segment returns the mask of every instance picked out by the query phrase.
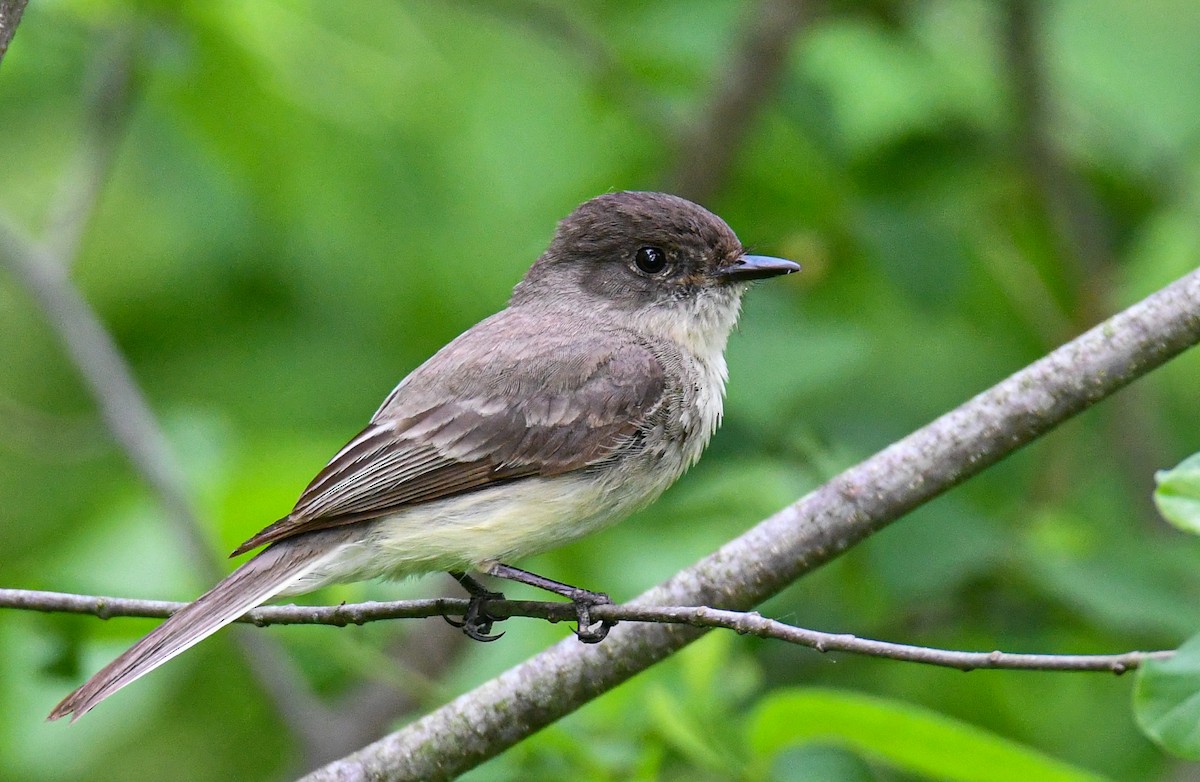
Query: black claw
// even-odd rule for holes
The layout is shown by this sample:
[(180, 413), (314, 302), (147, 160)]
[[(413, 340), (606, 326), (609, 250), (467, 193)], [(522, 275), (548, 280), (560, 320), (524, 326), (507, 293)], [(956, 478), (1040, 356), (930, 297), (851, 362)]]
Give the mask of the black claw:
[(572, 602), (575, 608), (577, 621), (577, 628), (574, 632), (580, 643), (595, 644), (604, 640), (611, 629), (616, 623), (612, 621), (602, 621), (594, 628), (589, 609), (593, 606), (611, 604), (611, 600), (607, 594), (580, 590), (578, 594), (571, 595)]
[[(495, 634), (491, 634), (467, 627), (463, 627), (463, 633), (473, 640), (481, 642), (492, 642), (497, 640), (505, 634), (503, 631)], [(490, 625), (487, 626), (490, 630)]]
[[(582, 643), (598, 643), (604, 639), (616, 622), (607, 620), (602, 621), (594, 628), (590, 612), (592, 606), (611, 604), (611, 600), (607, 594), (590, 591), (559, 582), (498, 562), (492, 562), (485, 572), (489, 575), (514, 581), (548, 591), (567, 598), (572, 601), (576, 614), (578, 628), (574, 632)], [(450, 572), (473, 594), (486, 591), (484, 587), (461, 572)], [(469, 610), (464, 620), (469, 623), (471, 619)]]
[(461, 622), (443, 614), (443, 619), (456, 628), (460, 628), (467, 637), (480, 642), (492, 642), (502, 637), (505, 633), (490, 634), (493, 626), (497, 619), (489, 614), (486, 609), (486, 603), (490, 600), (501, 600), (505, 599), (503, 594), (489, 591), (472, 591), (466, 611)]
[(580, 642), (587, 644), (597, 644), (604, 640), (607, 636), (610, 629), (616, 624), (613, 622), (602, 622), (597, 628), (583, 627), (574, 631), (576, 636)]

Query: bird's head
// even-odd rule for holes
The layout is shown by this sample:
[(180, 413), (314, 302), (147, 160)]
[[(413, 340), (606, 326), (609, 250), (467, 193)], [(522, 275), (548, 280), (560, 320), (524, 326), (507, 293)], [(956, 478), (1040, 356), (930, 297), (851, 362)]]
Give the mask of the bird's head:
[(683, 343), (724, 342), (736, 319), (741, 297), (751, 281), (799, 271), (799, 265), (788, 260), (748, 254), (736, 235), (722, 219), (702, 207), (678, 196), (652, 192), (621, 192), (602, 195), (584, 202), (559, 223), (551, 244), (514, 291), (511, 304), (567, 307), (589, 316), (597, 311), (612, 312), (628, 329), (663, 332)]

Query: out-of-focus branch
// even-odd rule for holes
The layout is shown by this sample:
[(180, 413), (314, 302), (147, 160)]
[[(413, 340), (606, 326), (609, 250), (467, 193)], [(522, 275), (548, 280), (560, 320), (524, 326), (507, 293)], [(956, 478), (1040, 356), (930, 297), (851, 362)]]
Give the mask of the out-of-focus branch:
[[(143, 40), (136, 26), (116, 30), (99, 46), (87, 73), (85, 120), (78, 150), (50, 206), (41, 245), (23, 236), (0, 216), (0, 265), (8, 263), (46, 312), (99, 405), (106, 426), (162, 505), (189, 559), (208, 582), (225, 575), (189, 499), (184, 476), (155, 417), (115, 342), (68, 277), (117, 156), (136, 95), (136, 62)], [(294, 734), (304, 753), (305, 769), (337, 758), (380, 734), (401, 710), (414, 704), (374, 682), (363, 685), (367, 693), (330, 709), (311, 694), (302, 676), (274, 638), (236, 633), (234, 640), (251, 671)], [(449, 645), (429, 657), (447, 665), (455, 658), (451, 645), (462, 646), (462, 635), (450, 636)]]
[[(1005, 56), (1016, 121), (1016, 142), (1037, 203), (1045, 215), (1056, 254), (1066, 272), (1074, 296), (1072, 326), (1075, 331), (1099, 320), (1110, 308), (1118, 265), (1108, 218), (1088, 183), (1074, 170), (1053, 138), (1055, 104), (1041, 34), (1046, 5), (1038, 0), (1007, 0), (1005, 7)], [(1147, 523), (1157, 518), (1149, 498), (1150, 475), (1162, 465), (1163, 448), (1147, 404), (1138, 404), (1138, 395), (1122, 397), (1107, 422), (1111, 441), (1121, 446), (1113, 449), (1130, 486), (1148, 489), (1134, 494), (1147, 498), (1136, 507)], [(1066, 476), (1069, 470), (1058, 464), (1044, 471), (1047, 480)]]
[(0, 0), (0, 65), (3, 60), (27, 4), (29, 0)]
[(131, 103), (130, 74), (136, 47), (136, 33), (122, 30), (101, 48), (94, 79), (84, 94), (89, 108), (83, 127), (84, 145), (60, 186), (58, 199), (51, 205), (47, 240), (40, 244), (27, 237), (4, 217), (0, 215), (0, 263), (8, 268), (43, 310), (99, 406), (102, 419), (137, 471), (163, 503), (191, 562), (211, 581), (223, 576), (187, 497), (185, 479), (154, 416), (113, 339), (71, 280), (68, 272), (78, 254), (79, 240), (86, 230), (121, 140), (125, 115)]
[[(6, 221), (0, 220), (0, 262), (25, 286), (46, 313), (96, 401), (105, 422), (144, 481), (150, 486), (183, 544), (190, 560), (211, 582), (223, 576), (187, 495), (185, 478), (126, 361), (102, 323), (71, 282), (64, 263), (24, 237)], [(284, 672), (290, 666), (268, 639), (240, 635), (236, 638), (251, 669), (275, 702), (279, 712), (308, 747), (319, 747), (330, 723), (320, 703), (306, 691), (301, 678)]]
[[(756, 613), (721, 610), (705, 607), (624, 605), (595, 606), (591, 615), (597, 620), (685, 625), (703, 628), (720, 628), (808, 647), (824, 653), (838, 651), (963, 670), (1004, 669), (1075, 672), (1096, 671), (1121, 674), (1135, 668), (1148, 659), (1166, 659), (1173, 655), (1172, 651), (1142, 652), (1138, 651), (1109, 655), (1020, 654), (1000, 652), (966, 652), (886, 642), (801, 628), (764, 617)], [(429, 599), (380, 603), (345, 604), (334, 606), (267, 606), (254, 609), (237, 621), (262, 626), (274, 624), (325, 624), (339, 626), (400, 618), (425, 618), (464, 614), (469, 602), (464, 599)], [(118, 616), (165, 617), (187, 605), (183, 603), (7, 589), (0, 589), (0, 607), (42, 611), (92, 614), (106, 619)], [(572, 621), (575, 611), (570, 603), (496, 600), (488, 602), (488, 613), (495, 618), (531, 617), (557, 621)]]
[(102, 418), (137, 470), (165, 506), (168, 518), (185, 544), (189, 558), (211, 581), (221, 576), (185, 492), (182, 472), (117, 346), (94, 312), (73, 285), (61, 260), (24, 237), (8, 221), (0, 221), (0, 261), (34, 298), (46, 314), (99, 406)]
[(681, 140), (671, 186), (679, 195), (701, 202), (707, 201), (724, 181), (734, 159), (759, 110), (772, 93), (786, 64), (789, 48), (805, 21), (807, 3), (802, 0), (763, 0), (756, 9), (739, 40), (732, 48), (732, 53), (724, 71), (715, 81), (715, 90)]
[(99, 46), (87, 71), (89, 83), (84, 90), (86, 120), (74, 161), (62, 179), (57, 195), (51, 202), (45, 229), (42, 233), (45, 250), (67, 266), (77, 258), (80, 240), (91, 222), (92, 214), (98, 205), (101, 192), (108, 180), (123, 138), (135, 96), (134, 81), (135, 60), (140, 48), (139, 32), (134, 26), (127, 26), (113, 32), (110, 38)]
[(1009, 0), (1006, 4), (1006, 56), (1017, 125), (1017, 143), (1037, 198), (1049, 221), (1059, 258), (1066, 266), (1078, 296), (1077, 319), (1082, 323), (1095, 323), (1107, 308), (1115, 260), (1103, 213), (1090, 191), (1063, 159), (1051, 135), (1053, 106), (1047, 83), (1046, 70), (1040, 39), (1039, 15), (1043, 6), (1035, 0)]
[[(0, 215), (0, 266), (7, 267), (43, 310), (99, 407), (102, 419), (134, 467), (159, 501), (187, 556), (207, 581), (215, 581), (224, 574), (191, 504), (184, 475), (125, 358), (103, 324), (68, 276), (120, 144), (128, 110), (132, 102), (131, 69), (138, 46), (136, 30), (119, 31), (101, 52), (95, 78), (85, 96), (88, 108), (81, 151), (65, 179), (50, 213), (49, 236), (43, 245), (28, 238)], [(278, 712), (315, 760), (329, 755), (321, 751), (331, 726), (330, 714), (310, 692), (276, 643), (265, 637), (238, 634), (236, 641), (249, 667), (277, 707)]]
[[(695, 605), (745, 611), (918, 506), (950, 489), (1200, 341), (1200, 271), (1196, 271), (1136, 304), (907, 437), (840, 475), (634, 601), (636, 605)], [(618, 624), (601, 645), (561, 642), (385, 738), (306, 777), (311, 782), (362, 780), (446, 780), (478, 765), (695, 640), (703, 631), (683, 625)]]

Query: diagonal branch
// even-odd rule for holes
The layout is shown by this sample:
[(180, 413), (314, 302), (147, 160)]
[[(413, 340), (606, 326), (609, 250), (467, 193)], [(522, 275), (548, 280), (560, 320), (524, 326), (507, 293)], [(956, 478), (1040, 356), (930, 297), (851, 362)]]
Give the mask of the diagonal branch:
[[(1139, 302), (938, 419), (842, 474), (634, 601), (643, 605), (704, 605), (743, 611), (776, 593), (788, 584), (915, 508), (974, 475), (1200, 341), (1200, 269)], [(306, 777), (309, 782), (379, 779), (446, 780), (480, 764), (695, 640), (703, 631), (678, 625), (626, 624), (616, 626), (602, 645), (582, 645), (569, 638), (398, 731)]]
[(0, 62), (1, 64), (27, 4), (28, 0), (0, 0)]
[(45, 313), (97, 403), (105, 423), (141, 476), (164, 504), (168, 518), (185, 544), (189, 560), (202, 570), (208, 580), (215, 580), (223, 575), (216, 563), (184, 489), (185, 479), (145, 399), (138, 388), (128, 365), (111, 336), (68, 277), (67, 267), (62, 260), (26, 238), (8, 222), (0, 217), (0, 265), (6, 266), (31, 294)]
[[(0, 218), (0, 264), (8, 267), (33, 295), (47, 315), (91, 391), (107, 425), (134, 466), (163, 505), (168, 520), (183, 543), (189, 560), (213, 582), (223, 576), (187, 496), (185, 477), (119, 349), (101, 321), (69, 279), (64, 263), (22, 236)], [(318, 700), (304, 690), (300, 677), (287, 672), (290, 666), (280, 651), (265, 639), (238, 636), (244, 658), (294, 731), (311, 747), (317, 746), (327, 732), (328, 716)]]
[[(138, 91), (138, 60), (145, 37), (139, 24), (118, 24), (95, 48), (84, 91), (86, 110), (78, 149), (52, 201), (40, 244), (24, 236), (0, 215), (0, 267), (8, 266), (36, 299), (63, 342), (97, 402), (106, 425), (137, 472), (162, 505), (187, 558), (210, 583), (225, 574), (190, 501), (185, 476), (127, 362), (107, 329), (68, 276), (116, 161)], [(304, 768), (310, 768), (338, 757), (379, 734), (410, 703), (374, 683), (364, 684), (375, 697), (349, 693), (350, 701), (328, 706), (314, 696), (276, 639), (257, 634), (238, 634), (233, 639), (251, 672), (305, 750)], [(454, 658), (447, 648), (430, 657), (446, 665)], [(1, 15), (6, 1), (0, 0)]]

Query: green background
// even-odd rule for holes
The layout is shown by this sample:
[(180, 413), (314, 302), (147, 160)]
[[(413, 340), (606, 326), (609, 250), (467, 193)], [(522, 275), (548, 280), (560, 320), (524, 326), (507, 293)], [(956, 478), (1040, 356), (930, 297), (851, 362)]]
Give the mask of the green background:
[[(702, 462), (657, 504), (616, 528), (520, 565), (627, 600), (842, 469), (886, 445), (1195, 266), (1200, 253), (1200, 8), (1193, 0), (812, 2), (763, 102), (727, 118), (715, 106), (761, 5), (735, 2), (368, 2), (32, 0), (0, 73), (0, 213), (33, 236), (56, 240), (54, 210), (99, 167), (95, 210), (86, 224), (71, 275), (126, 355), (182, 463), (215, 556), (287, 512), (309, 478), (362, 425), (394, 383), (445, 342), (500, 306), (564, 215), (585, 198), (615, 189), (680, 189), (718, 162), (689, 143), (716, 125), (729, 133), (731, 165), (688, 194), (723, 215), (752, 249), (801, 261), (804, 273), (755, 287), (730, 346), (726, 422)], [(1174, 647), (1200, 627), (1200, 545), (1158, 519), (1150, 499), (1154, 473), (1200, 449), (1200, 353), (1184, 357), (851, 551), (764, 606), (763, 613), (804, 626), (910, 643), (979, 650), (1101, 652)], [(979, 779), (1183, 779), (1198, 773), (1140, 736), (1129, 707), (1132, 679), (1090, 674), (947, 671), (716, 634), (470, 774), (470, 780)], [(498, 644), (468, 644), (437, 618), (350, 628), (229, 629), (111, 699), (75, 726), (42, 721), (60, 696), (154, 625), (152, 621), (61, 616), (0, 612), (0, 780), (287, 779), (325, 758), (280, 717), (230, 636), (266, 633), (286, 652), (286, 669), (331, 710), (317, 725), (325, 751), (346, 752), (434, 707), (564, 636), (567, 627), (513, 619)], [(187, 600), (208, 586), (102, 421), (43, 313), (12, 275), (0, 275), (0, 586)], [(330, 602), (453, 593), (447, 577), (346, 586), (319, 596)], [(127, 96), (103, 85), (127, 67)]]

